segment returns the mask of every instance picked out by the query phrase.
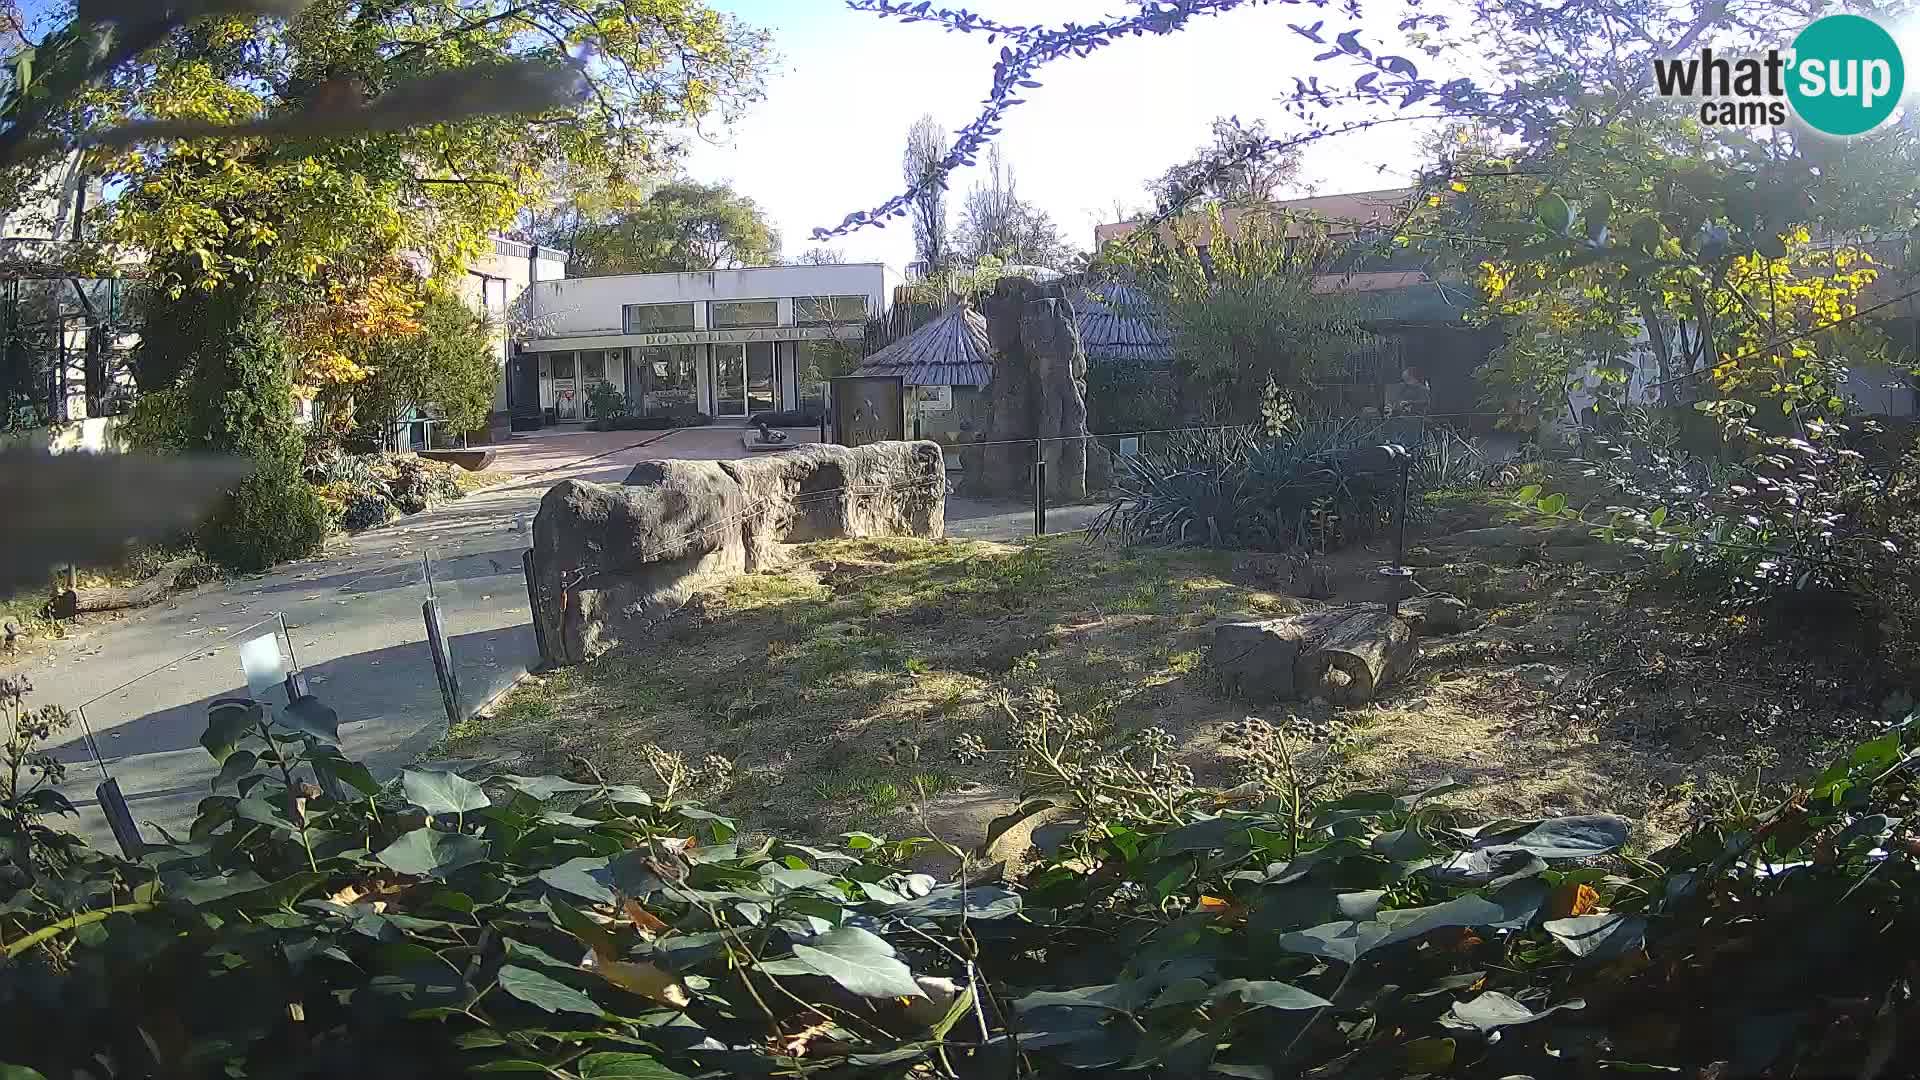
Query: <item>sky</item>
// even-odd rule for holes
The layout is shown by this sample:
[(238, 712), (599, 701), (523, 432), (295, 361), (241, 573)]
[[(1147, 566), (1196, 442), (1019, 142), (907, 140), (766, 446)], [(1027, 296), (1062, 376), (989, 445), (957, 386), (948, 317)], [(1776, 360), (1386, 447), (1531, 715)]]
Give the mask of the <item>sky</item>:
[[(837, 224), (851, 211), (873, 207), (902, 190), (901, 157), (907, 130), (921, 114), (930, 113), (951, 132), (972, 120), (990, 85), (998, 47), (981, 35), (951, 34), (930, 23), (906, 24), (848, 10), (837, 0), (709, 0), (716, 7), (771, 32), (779, 61), (768, 80), (766, 97), (730, 128), (695, 142), (684, 168), (701, 181), (725, 180), (757, 202), (774, 219), (789, 259), (808, 249), (813, 228)], [(1177, 34), (1126, 39), (1083, 59), (1059, 60), (1038, 77), (1044, 84), (1008, 115), (999, 143), (1022, 197), (1046, 210), (1075, 247), (1091, 249), (1095, 223), (1120, 220), (1115, 204), (1133, 211), (1151, 206), (1145, 182), (1207, 142), (1213, 117), (1265, 118), (1276, 135), (1300, 130), (1276, 98), (1291, 90), (1293, 72), (1337, 78), (1346, 68), (1310, 60), (1321, 49), (1287, 29), (1287, 23), (1327, 18), (1330, 31), (1347, 26), (1331, 9), (1273, 3), (1196, 21)], [(1316, 194), (1371, 190), (1404, 184), (1416, 166), (1414, 125), (1395, 125), (1314, 144), (1305, 157), (1302, 179)], [(970, 9), (1004, 21), (1089, 21), (1126, 7), (1117, 0), (977, 0)], [(853, 261), (881, 261), (899, 269), (912, 259), (911, 225), (897, 218), (884, 229), (869, 229), (828, 242)], [(950, 181), (949, 214), (985, 168), (959, 171)]]

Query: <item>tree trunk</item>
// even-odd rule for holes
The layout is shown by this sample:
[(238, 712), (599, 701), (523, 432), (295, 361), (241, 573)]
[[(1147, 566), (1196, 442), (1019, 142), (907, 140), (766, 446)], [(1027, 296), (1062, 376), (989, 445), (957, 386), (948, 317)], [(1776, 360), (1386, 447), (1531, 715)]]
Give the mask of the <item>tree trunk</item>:
[(1416, 652), (1413, 636), (1406, 623), (1381, 608), (1366, 608), (1351, 613), (1302, 651), (1296, 663), (1295, 682), (1298, 693), (1304, 696), (1321, 696), (1338, 703), (1357, 704), (1371, 701), (1379, 691), (1402, 676), (1411, 668)]
[(156, 574), (137, 585), (124, 587), (108, 586), (63, 590), (54, 600), (52, 606), (57, 617), (67, 617), (82, 612), (93, 612), (142, 607), (154, 602), (172, 588), (180, 575), (195, 560), (184, 557), (165, 564)]

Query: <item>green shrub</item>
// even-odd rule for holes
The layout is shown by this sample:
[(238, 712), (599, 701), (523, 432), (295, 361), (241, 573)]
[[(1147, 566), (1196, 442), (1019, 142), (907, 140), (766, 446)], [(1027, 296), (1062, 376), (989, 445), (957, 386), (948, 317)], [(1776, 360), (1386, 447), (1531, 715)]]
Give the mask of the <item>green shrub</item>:
[(394, 507), (384, 496), (370, 492), (355, 493), (346, 503), (340, 517), (340, 527), (349, 531), (357, 531), (383, 524), (393, 517)]
[(587, 396), (589, 408), (594, 417), (608, 419), (623, 417), (627, 412), (627, 402), (624, 394), (609, 383), (598, 382), (589, 387)]
[(182, 453), (194, 444), (189, 425), (190, 421), (187, 392), (183, 386), (174, 386), (148, 392), (137, 397), (131, 409), (116, 420), (115, 434), (128, 450), (154, 454)]
[(423, 328), (417, 335), (380, 342), (371, 359), (372, 376), (353, 387), (356, 421), (361, 433), (381, 446), (398, 420), (427, 405), (442, 422), (438, 429), (449, 434), (471, 431), (484, 426), (490, 413), (499, 376), (499, 364), (490, 320), (473, 312), (462, 298), (437, 287), (430, 288), (418, 319)]
[(1109, 361), (1090, 362), (1087, 375), (1088, 428), (1095, 433), (1159, 431), (1176, 426), (1177, 413), (1172, 372), (1168, 369), (1135, 362)]
[(1093, 535), (1112, 534), (1132, 543), (1185, 544), (1270, 551), (1325, 551), (1367, 540), (1389, 521), (1400, 491), (1398, 472), (1355, 469), (1348, 456), (1384, 444), (1413, 444), (1423, 458), (1424, 445), (1410, 438), (1405, 424), (1390, 420), (1335, 420), (1308, 424), (1278, 437), (1268, 437), (1251, 428), (1184, 431), (1145, 438), (1137, 456), (1115, 459), (1114, 502), (1094, 524)]
[(213, 560), (232, 570), (251, 573), (264, 571), (278, 563), (309, 556), (319, 550), (328, 532), (328, 514), (315, 489), (294, 468), (284, 465), (265, 465), (231, 493), (200, 531), (200, 545)]

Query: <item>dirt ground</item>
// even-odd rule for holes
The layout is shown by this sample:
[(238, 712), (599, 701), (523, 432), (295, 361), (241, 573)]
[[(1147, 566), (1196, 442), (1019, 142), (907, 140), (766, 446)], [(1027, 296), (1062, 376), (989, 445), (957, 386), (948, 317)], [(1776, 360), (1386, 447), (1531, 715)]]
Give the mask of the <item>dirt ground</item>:
[[(614, 779), (649, 780), (646, 743), (698, 760), (713, 753), (733, 761), (732, 782), (707, 801), (761, 829), (828, 838), (854, 828), (900, 835), (927, 827), (970, 845), (1018, 794), (991, 765), (962, 765), (952, 748), (962, 731), (1005, 745), (1004, 695), (1051, 684), (1064, 706), (1114, 737), (1151, 724), (1171, 730), (1202, 783), (1237, 781), (1230, 725), (1254, 714), (1309, 736), (1304, 761), (1334, 789), (1423, 787), (1449, 777), (1469, 785), (1450, 800), (1486, 816), (1616, 812), (1641, 822), (1633, 847), (1649, 851), (1673, 836), (1697, 801), (1820, 764), (1882, 712), (1840, 641), (1784, 641), (1683, 598), (1644, 586), (1619, 555), (1580, 536), (1516, 528), (1485, 492), (1437, 500), (1408, 554), (1422, 590), (1456, 596), (1473, 607), (1472, 630), (1423, 640), (1416, 669), (1368, 706), (1235, 701), (1221, 693), (1205, 659), (1215, 619), (1285, 615), (1310, 604), (1275, 585), (1261, 560), (1226, 551), (1118, 549), (1068, 537), (1017, 545), (961, 541), (842, 541), (800, 546), (787, 569), (736, 579), (701, 594), (650, 641), (523, 685), (494, 712), (455, 730), (449, 751), (530, 771), (565, 771), (584, 759)], [(1333, 601), (1376, 599), (1385, 543), (1324, 558)]]

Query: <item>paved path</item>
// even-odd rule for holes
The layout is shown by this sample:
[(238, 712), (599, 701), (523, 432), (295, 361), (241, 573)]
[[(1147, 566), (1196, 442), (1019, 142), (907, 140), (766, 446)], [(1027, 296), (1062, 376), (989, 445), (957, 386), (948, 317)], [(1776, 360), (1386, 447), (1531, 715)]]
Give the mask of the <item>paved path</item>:
[[(189, 821), (215, 770), (199, 742), (211, 700), (245, 692), (236, 643), (278, 630), (283, 617), (293, 653), (317, 695), (340, 714), (343, 750), (378, 770), (399, 768), (437, 743), (446, 721), (422, 626), (428, 562), (460, 680), (463, 708), (472, 711), (511, 685), (537, 660), (520, 561), (540, 497), (556, 481), (570, 477), (618, 483), (636, 461), (669, 457), (734, 458), (746, 456), (737, 429), (714, 428), (661, 432), (543, 434), (501, 445), (494, 467), (514, 474), (515, 480), (425, 513), (330, 544), (326, 554), (261, 575), (202, 587), (60, 643), (20, 665), (36, 686), (33, 703), (83, 707), (107, 770), (117, 779), (138, 820), (177, 829)], [(1031, 506), (953, 498), (948, 503), (950, 535), (1011, 541), (1032, 534)], [(82, 807), (80, 830), (102, 843), (111, 841), (93, 795), (101, 776), (79, 729), (57, 754), (70, 765), (66, 794)], [(1098, 508), (1072, 507), (1050, 511), (1049, 532), (1079, 528)]]

